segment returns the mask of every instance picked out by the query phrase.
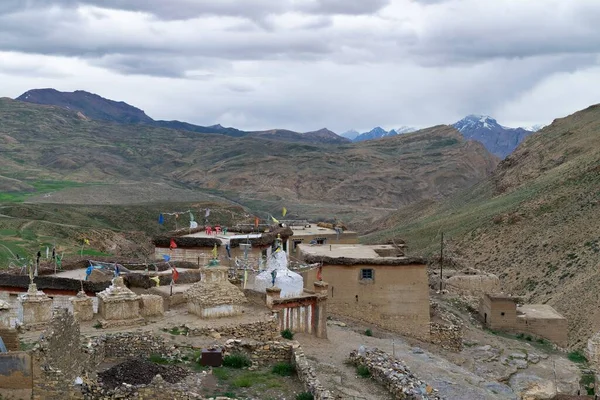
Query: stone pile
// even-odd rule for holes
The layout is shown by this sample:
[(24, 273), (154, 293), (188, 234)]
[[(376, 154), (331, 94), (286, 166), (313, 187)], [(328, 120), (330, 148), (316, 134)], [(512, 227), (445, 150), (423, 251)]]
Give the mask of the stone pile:
[(352, 364), (366, 367), (371, 374), (372, 378), (384, 385), (392, 395), (394, 399), (419, 400), (439, 400), (440, 398), (437, 394), (437, 390), (418, 379), (403, 362), (382, 351), (375, 348), (371, 349), (362, 348), (350, 353), (349, 359)]
[(459, 352), (463, 349), (463, 335), (461, 326), (449, 324), (430, 323), (430, 338), (431, 342), (438, 345), (444, 349)]
[(180, 381), (188, 375), (189, 371), (181, 367), (173, 365), (163, 366), (141, 358), (130, 359), (98, 374), (99, 381), (106, 387), (110, 389), (114, 389), (124, 383), (132, 385), (148, 384), (151, 383), (155, 376), (160, 375), (166, 381), (170, 383), (176, 383)]

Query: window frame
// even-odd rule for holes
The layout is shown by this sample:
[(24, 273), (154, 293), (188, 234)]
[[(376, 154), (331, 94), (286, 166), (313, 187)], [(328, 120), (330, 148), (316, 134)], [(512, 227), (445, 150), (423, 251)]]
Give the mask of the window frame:
[[(360, 282), (369, 283), (374, 282), (375, 278), (375, 269), (373, 268), (361, 268), (359, 271), (359, 280)], [(368, 273), (366, 274), (371, 276), (369, 277), (365, 277), (365, 273)]]

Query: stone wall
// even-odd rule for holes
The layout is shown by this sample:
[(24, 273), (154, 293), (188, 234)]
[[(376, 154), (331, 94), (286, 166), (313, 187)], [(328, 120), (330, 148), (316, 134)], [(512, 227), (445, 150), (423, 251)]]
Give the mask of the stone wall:
[(251, 338), (258, 341), (270, 341), (281, 338), (277, 320), (275, 319), (270, 319), (266, 321), (258, 321), (244, 324), (207, 327), (201, 328), (189, 328), (185, 326), (177, 327), (193, 336), (214, 336), (218, 333), (221, 337), (242, 338)]
[(5, 327), (0, 327), (0, 335), (8, 351), (15, 351), (19, 350), (20, 346), (18, 333), (16, 329), (13, 329)]
[(408, 399), (412, 400), (423, 399), (441, 399), (433, 388), (420, 380), (410, 372), (409, 368), (401, 361), (384, 352), (377, 349), (366, 349), (362, 348), (350, 353), (349, 359), (352, 364), (366, 367), (371, 374), (371, 377), (386, 387), (391, 394), (393, 399)]
[(224, 356), (236, 353), (246, 354), (251, 360), (254, 365), (272, 365), (281, 362), (290, 362), (291, 358), (292, 342), (286, 341), (277, 341), (261, 342), (252, 340), (240, 339), (228, 339), (224, 347)]
[(463, 349), (463, 337), (462, 328), (459, 326), (448, 324), (431, 323), (430, 339), (432, 343), (436, 344), (444, 349), (459, 352)]
[(299, 380), (303, 383), (305, 390), (311, 393), (315, 400), (329, 400), (334, 398), (330, 391), (329, 391), (323, 387), (318, 379), (314, 370), (310, 365), (303, 351), (297, 342), (292, 345), (292, 363), (295, 367)]
[(122, 358), (147, 357), (153, 354), (158, 354), (162, 355), (168, 352), (169, 348), (162, 337), (157, 336), (150, 332), (123, 332), (119, 333), (111, 334), (96, 338), (96, 346), (104, 345), (104, 358)]

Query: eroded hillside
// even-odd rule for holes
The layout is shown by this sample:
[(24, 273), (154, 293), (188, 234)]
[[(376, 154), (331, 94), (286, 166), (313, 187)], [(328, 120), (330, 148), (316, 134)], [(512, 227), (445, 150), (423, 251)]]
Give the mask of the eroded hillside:
[(515, 152), (500, 164), (490, 179), (445, 202), (415, 205), (391, 216), (383, 222), (384, 232), (369, 235), (368, 240), (374, 241), (393, 236), (402, 236), (411, 246), (413, 252), (433, 254), (439, 250), (440, 233), (444, 232), (447, 239), (447, 254), (463, 265), (484, 269), (500, 275), (505, 291), (523, 295), (531, 302), (548, 303), (568, 317), (570, 342), (573, 347), (582, 347), (589, 336), (600, 329), (600, 226), (597, 222), (600, 218), (600, 107), (594, 106), (558, 121), (526, 139)]

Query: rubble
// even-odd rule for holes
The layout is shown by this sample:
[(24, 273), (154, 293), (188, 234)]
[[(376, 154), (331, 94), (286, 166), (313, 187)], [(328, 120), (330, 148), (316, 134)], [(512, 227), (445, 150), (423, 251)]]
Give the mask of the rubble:
[(173, 383), (177, 383), (190, 373), (186, 369), (173, 365), (163, 366), (140, 358), (128, 360), (105, 371), (98, 373), (99, 380), (106, 388), (113, 389), (124, 383), (131, 385), (138, 385), (151, 383), (155, 376), (160, 375), (166, 382)]
[(365, 366), (371, 374), (372, 378), (384, 385), (392, 395), (394, 399), (409, 400), (439, 400), (440, 398), (437, 394), (437, 390), (418, 379), (403, 362), (376, 348), (370, 349), (366, 349), (362, 347), (358, 350), (354, 351), (350, 353), (349, 359), (352, 364)]

